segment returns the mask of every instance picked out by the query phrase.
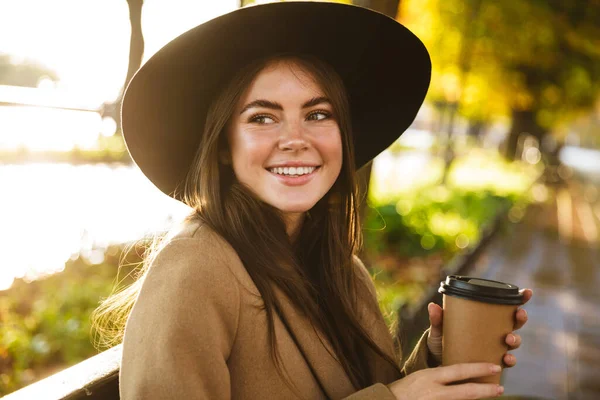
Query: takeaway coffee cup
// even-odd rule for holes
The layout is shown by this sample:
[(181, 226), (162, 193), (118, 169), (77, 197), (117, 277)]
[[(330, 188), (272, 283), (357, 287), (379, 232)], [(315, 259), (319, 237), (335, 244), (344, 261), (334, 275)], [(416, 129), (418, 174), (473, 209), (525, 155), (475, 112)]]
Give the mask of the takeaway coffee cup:
[[(450, 275), (442, 282), (438, 291), (443, 294), (443, 335), (442, 344), (443, 348), (442, 365), (446, 366), (460, 363), (479, 362), (489, 362), (499, 365), (503, 365), (502, 360), (509, 347), (505, 343), (506, 336), (513, 331), (515, 319), (515, 313), (519, 305), (523, 304), (523, 297), (517, 286), (508, 283), (465, 276)], [(469, 380), (473, 382), (500, 384), (501, 373), (499, 373), (495, 375)]]

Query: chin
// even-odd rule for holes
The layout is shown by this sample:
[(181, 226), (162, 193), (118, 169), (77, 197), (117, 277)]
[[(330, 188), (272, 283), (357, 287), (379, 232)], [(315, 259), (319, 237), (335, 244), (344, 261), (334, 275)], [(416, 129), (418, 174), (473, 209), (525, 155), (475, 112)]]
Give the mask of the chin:
[(287, 213), (303, 213), (308, 211), (313, 208), (316, 203), (317, 202), (307, 201), (305, 202), (300, 202), (291, 204), (289, 203), (282, 204), (279, 202), (272, 203), (272, 205), (281, 211)]
[(300, 206), (288, 207), (290, 206), (282, 207), (275, 207), (279, 209), (279, 210), (285, 213), (304, 213), (308, 211), (313, 207), (311, 206)]

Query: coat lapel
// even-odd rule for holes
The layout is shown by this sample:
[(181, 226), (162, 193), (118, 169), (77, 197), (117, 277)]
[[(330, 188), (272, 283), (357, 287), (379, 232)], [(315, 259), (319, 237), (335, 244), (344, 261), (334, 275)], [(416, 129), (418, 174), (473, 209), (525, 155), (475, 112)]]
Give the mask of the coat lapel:
[(299, 349), (302, 353), (306, 361), (327, 397), (333, 399), (341, 398), (355, 391), (355, 389), (346, 373), (341, 365), (335, 357), (333, 350), (330, 344), (321, 333), (314, 329), (309, 320), (297, 310), (286, 295), (274, 284), (274, 291), (280, 310), (280, 317), (294, 339)]
[[(316, 330), (307, 318), (299, 312), (282, 290), (273, 285), (274, 293), (280, 308), (280, 317), (299, 348), (326, 396), (331, 399), (344, 398), (357, 390), (353, 385), (338, 360), (331, 345), (322, 333)], [(374, 311), (369, 297), (360, 297), (365, 301), (361, 302), (360, 316), (361, 321), (367, 332), (386, 353), (395, 358), (393, 341), (376, 303)], [(368, 361), (369, 367), (374, 374), (377, 382), (388, 383), (400, 378), (397, 372), (390, 366), (374, 354), (370, 354)]]

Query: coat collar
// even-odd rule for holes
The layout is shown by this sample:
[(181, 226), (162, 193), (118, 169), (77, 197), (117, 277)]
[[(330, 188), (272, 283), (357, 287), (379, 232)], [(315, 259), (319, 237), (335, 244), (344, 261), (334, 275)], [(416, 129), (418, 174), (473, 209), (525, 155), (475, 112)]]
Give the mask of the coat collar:
[[(316, 329), (304, 315), (296, 308), (288, 297), (281, 289), (273, 285), (274, 294), (279, 306), (280, 318), (297, 344), (318, 383), (327, 397), (331, 399), (343, 398), (360, 389), (354, 387), (335, 354), (331, 345), (323, 333)], [(393, 341), (376, 303), (371, 300), (370, 293), (358, 292), (368, 296), (361, 304), (359, 313), (361, 321), (367, 332), (387, 354), (396, 360)], [(378, 382), (388, 383), (400, 378), (398, 372), (374, 354), (370, 354), (368, 362)], [(371, 303), (375, 303), (375, 311)]]

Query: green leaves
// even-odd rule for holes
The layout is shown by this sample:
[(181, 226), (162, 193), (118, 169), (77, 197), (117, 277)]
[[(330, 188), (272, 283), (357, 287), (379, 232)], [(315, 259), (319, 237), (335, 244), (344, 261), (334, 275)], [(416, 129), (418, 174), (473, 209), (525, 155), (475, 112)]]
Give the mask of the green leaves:
[[(116, 250), (112, 248), (106, 252), (106, 262), (97, 266), (80, 257), (73, 261), (69, 261), (64, 271), (45, 279), (28, 283), (18, 279), (9, 290), (0, 292), (0, 396), (16, 390), (49, 373), (53, 373), (97, 354), (92, 338), (90, 314), (99, 305), (99, 301), (109, 295), (113, 289), (117, 272), (117, 263), (121, 256), (121, 249)], [(125, 277), (132, 267), (122, 267), (121, 275)], [(131, 282), (131, 277), (123, 283)]]
[(538, 115), (538, 122), (545, 128), (551, 128), (572, 118), (576, 112), (591, 108), (600, 93), (600, 16), (600, 3), (586, 0), (576, 0), (567, 2), (538, 0), (526, 1), (456, 0), (404, 0), (402, 4), (402, 21), (422, 39), (431, 53), (433, 65), (432, 85), (428, 96), (431, 101), (460, 102), (459, 113), (473, 120), (488, 120), (501, 116), (510, 116), (510, 109), (535, 111)]

